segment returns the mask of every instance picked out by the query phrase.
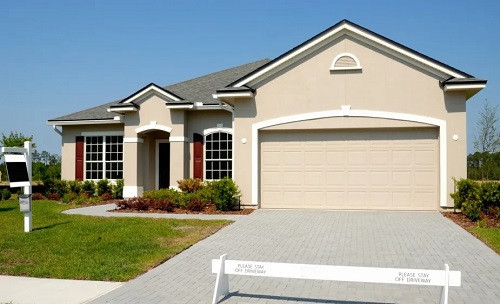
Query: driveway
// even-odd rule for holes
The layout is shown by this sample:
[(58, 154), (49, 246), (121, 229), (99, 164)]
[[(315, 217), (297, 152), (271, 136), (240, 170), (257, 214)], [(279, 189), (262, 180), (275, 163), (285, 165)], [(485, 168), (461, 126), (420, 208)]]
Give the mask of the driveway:
[[(162, 265), (97, 299), (90, 303), (210, 303), (216, 278), (211, 272), (211, 260), (227, 252), (229, 259), (275, 262), (400, 268), (442, 269), (447, 262), (452, 270), (462, 271), (462, 287), (450, 287), (450, 303), (495, 303), (500, 299), (500, 256), (455, 224), (437, 212), (391, 212), (280, 210), (257, 210), (171, 259)], [(427, 287), (375, 284), (334, 282), (236, 276), (230, 276), (230, 289), (232, 294), (221, 303), (340, 303), (344, 304), (365, 303), (438, 303), (440, 292), (440, 287)]]

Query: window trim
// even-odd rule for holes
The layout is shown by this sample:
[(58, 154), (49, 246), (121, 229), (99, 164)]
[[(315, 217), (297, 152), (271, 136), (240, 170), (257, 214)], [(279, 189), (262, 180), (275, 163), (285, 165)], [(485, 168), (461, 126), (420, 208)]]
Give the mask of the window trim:
[[(81, 136), (83, 136), (83, 143), (84, 141), (83, 150), (83, 180), (91, 180), (95, 181), (100, 179), (98, 179), (87, 178), (87, 168), (86, 163), (87, 165), (87, 143), (86, 139), (89, 137), (102, 137), (102, 159), (100, 162), (103, 164), (102, 175), (102, 179), (106, 179), (106, 163), (119, 163), (116, 161), (106, 161), (106, 136), (122, 136), (122, 171), (122, 180), (124, 173), (124, 150), (125, 146), (124, 145), (125, 141), (124, 132), (118, 131), (111, 131), (109, 132), (81, 132)], [(109, 178), (108, 180), (113, 182), (120, 179), (113, 179)], [(99, 161), (88, 161), (94, 163)]]
[(233, 180), (234, 176), (234, 133), (232, 128), (224, 127), (215, 127), (217, 128), (213, 128), (205, 129), (203, 132), (203, 166), (204, 164), (203, 172), (203, 176), (204, 180), (210, 181), (215, 180), (220, 180), (218, 179), (208, 179), (207, 176), (207, 162), (208, 160), (206, 156), (206, 137), (212, 134), (217, 133), (224, 133), (231, 134), (232, 138), (231, 143), (231, 152), (232, 157), (230, 159), (226, 159), (231, 161), (231, 177)]

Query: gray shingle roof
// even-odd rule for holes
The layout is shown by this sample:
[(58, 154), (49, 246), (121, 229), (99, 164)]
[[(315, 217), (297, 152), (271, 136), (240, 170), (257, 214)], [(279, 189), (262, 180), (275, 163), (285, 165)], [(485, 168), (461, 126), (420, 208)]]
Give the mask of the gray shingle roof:
[[(244, 76), (270, 61), (270, 59), (264, 59), (258, 61), (235, 67), (185, 81), (164, 87), (167, 90), (183, 98), (183, 102), (201, 102), (205, 104), (217, 104), (217, 101), (213, 99), (212, 95), (219, 89), (223, 88), (230, 83)], [(95, 120), (105, 120), (112, 119), (119, 114), (106, 111), (112, 105), (119, 104), (121, 99), (98, 106), (48, 120), (49, 122), (66, 121)]]

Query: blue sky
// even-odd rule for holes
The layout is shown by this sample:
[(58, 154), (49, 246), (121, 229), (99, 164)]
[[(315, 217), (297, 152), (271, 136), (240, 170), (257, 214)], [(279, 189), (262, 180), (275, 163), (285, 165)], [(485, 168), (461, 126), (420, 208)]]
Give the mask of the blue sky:
[(473, 152), (473, 140), (479, 113), (486, 100), (493, 105), (500, 104), (500, 1), (287, 1), (167, 1), (153, 0), (131, 1), (125, 0), (115, 1), (95, 0), (75, 1), (3, 0), (0, 4), (0, 133), (8, 134), (13, 131), (33, 136), (39, 150), (60, 154), (61, 138), (47, 124), (47, 120), (125, 97), (151, 82), (164, 86), (234, 66), (265, 58), (274, 58), (343, 19), (347, 19), (395, 41), (479, 78), (488, 80), (487, 87), (467, 102), (468, 152)]

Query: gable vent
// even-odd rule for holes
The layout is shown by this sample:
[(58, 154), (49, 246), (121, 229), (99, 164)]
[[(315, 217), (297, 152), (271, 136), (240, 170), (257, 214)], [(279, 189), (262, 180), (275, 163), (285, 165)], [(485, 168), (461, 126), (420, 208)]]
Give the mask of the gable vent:
[(332, 71), (353, 70), (361, 70), (362, 68), (360, 64), (358, 59), (353, 54), (347, 53), (343, 53), (338, 55), (333, 59), (330, 69)]

